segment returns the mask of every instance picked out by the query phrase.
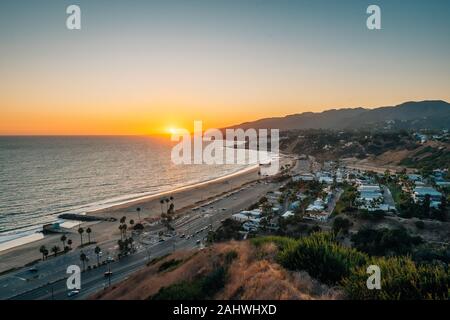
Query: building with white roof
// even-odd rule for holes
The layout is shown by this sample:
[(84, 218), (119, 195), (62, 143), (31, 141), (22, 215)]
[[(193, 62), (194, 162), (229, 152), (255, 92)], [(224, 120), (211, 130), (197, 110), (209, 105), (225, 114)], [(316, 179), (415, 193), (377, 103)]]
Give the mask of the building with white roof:
[(428, 186), (418, 186), (414, 188), (413, 195), (413, 200), (417, 203), (421, 202), (425, 199), (426, 195), (430, 195), (430, 207), (434, 207), (437, 208), (441, 203), (442, 193), (441, 193), (432, 187)]

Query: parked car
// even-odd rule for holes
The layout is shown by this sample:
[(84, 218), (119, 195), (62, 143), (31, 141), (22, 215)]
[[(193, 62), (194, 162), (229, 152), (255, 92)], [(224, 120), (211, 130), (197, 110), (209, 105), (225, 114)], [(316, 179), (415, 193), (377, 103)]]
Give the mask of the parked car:
[(80, 293), (80, 290), (72, 290), (68, 292), (67, 295), (69, 297), (75, 296), (76, 295)]

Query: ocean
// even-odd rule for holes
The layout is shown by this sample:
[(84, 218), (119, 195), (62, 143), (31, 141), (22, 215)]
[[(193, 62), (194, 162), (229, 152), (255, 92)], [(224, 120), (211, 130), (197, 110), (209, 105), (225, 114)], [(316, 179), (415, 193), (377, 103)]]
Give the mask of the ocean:
[(249, 165), (174, 165), (171, 161), (170, 156), (172, 145), (168, 139), (139, 136), (128, 137), (118, 136), (87, 137), (83, 136), (63, 137), (0, 137), (0, 243), (23, 237), (29, 237), (41, 229), (44, 224), (59, 221), (57, 216), (62, 213), (82, 213), (111, 206), (145, 196), (222, 177), (245, 169)]

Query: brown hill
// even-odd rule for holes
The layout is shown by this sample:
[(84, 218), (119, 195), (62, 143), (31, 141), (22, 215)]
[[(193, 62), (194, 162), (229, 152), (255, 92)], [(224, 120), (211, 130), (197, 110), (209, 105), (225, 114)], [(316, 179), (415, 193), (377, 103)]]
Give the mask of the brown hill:
[(91, 299), (148, 299), (157, 294), (161, 288), (184, 282), (194, 281), (209, 274), (220, 266), (226, 264), (231, 252), (233, 257), (232, 261), (228, 263), (226, 280), (224, 286), (214, 294), (213, 299), (336, 299), (344, 298), (342, 293), (336, 289), (330, 288), (313, 279), (306, 272), (289, 272), (274, 261), (275, 249), (274, 245), (267, 245), (257, 250), (249, 241), (233, 242), (217, 244), (199, 251), (194, 250), (175, 253), (160, 260), (152, 263), (126, 280), (91, 297)]

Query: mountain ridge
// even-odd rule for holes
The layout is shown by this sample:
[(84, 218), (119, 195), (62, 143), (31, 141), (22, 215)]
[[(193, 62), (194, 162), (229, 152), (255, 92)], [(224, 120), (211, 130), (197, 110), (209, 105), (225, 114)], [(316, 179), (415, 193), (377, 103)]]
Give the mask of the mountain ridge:
[(306, 112), (277, 117), (264, 118), (235, 125), (228, 128), (238, 128), (273, 129), (277, 128), (281, 130), (308, 129), (330, 129), (334, 130), (366, 128), (391, 128), (406, 129), (410, 128), (421, 129), (425, 128), (430, 129), (450, 129), (450, 104), (442, 100), (426, 100), (422, 101), (409, 101), (393, 106), (386, 106), (370, 109), (361, 107), (353, 108), (331, 109), (317, 113), (313, 112)]

